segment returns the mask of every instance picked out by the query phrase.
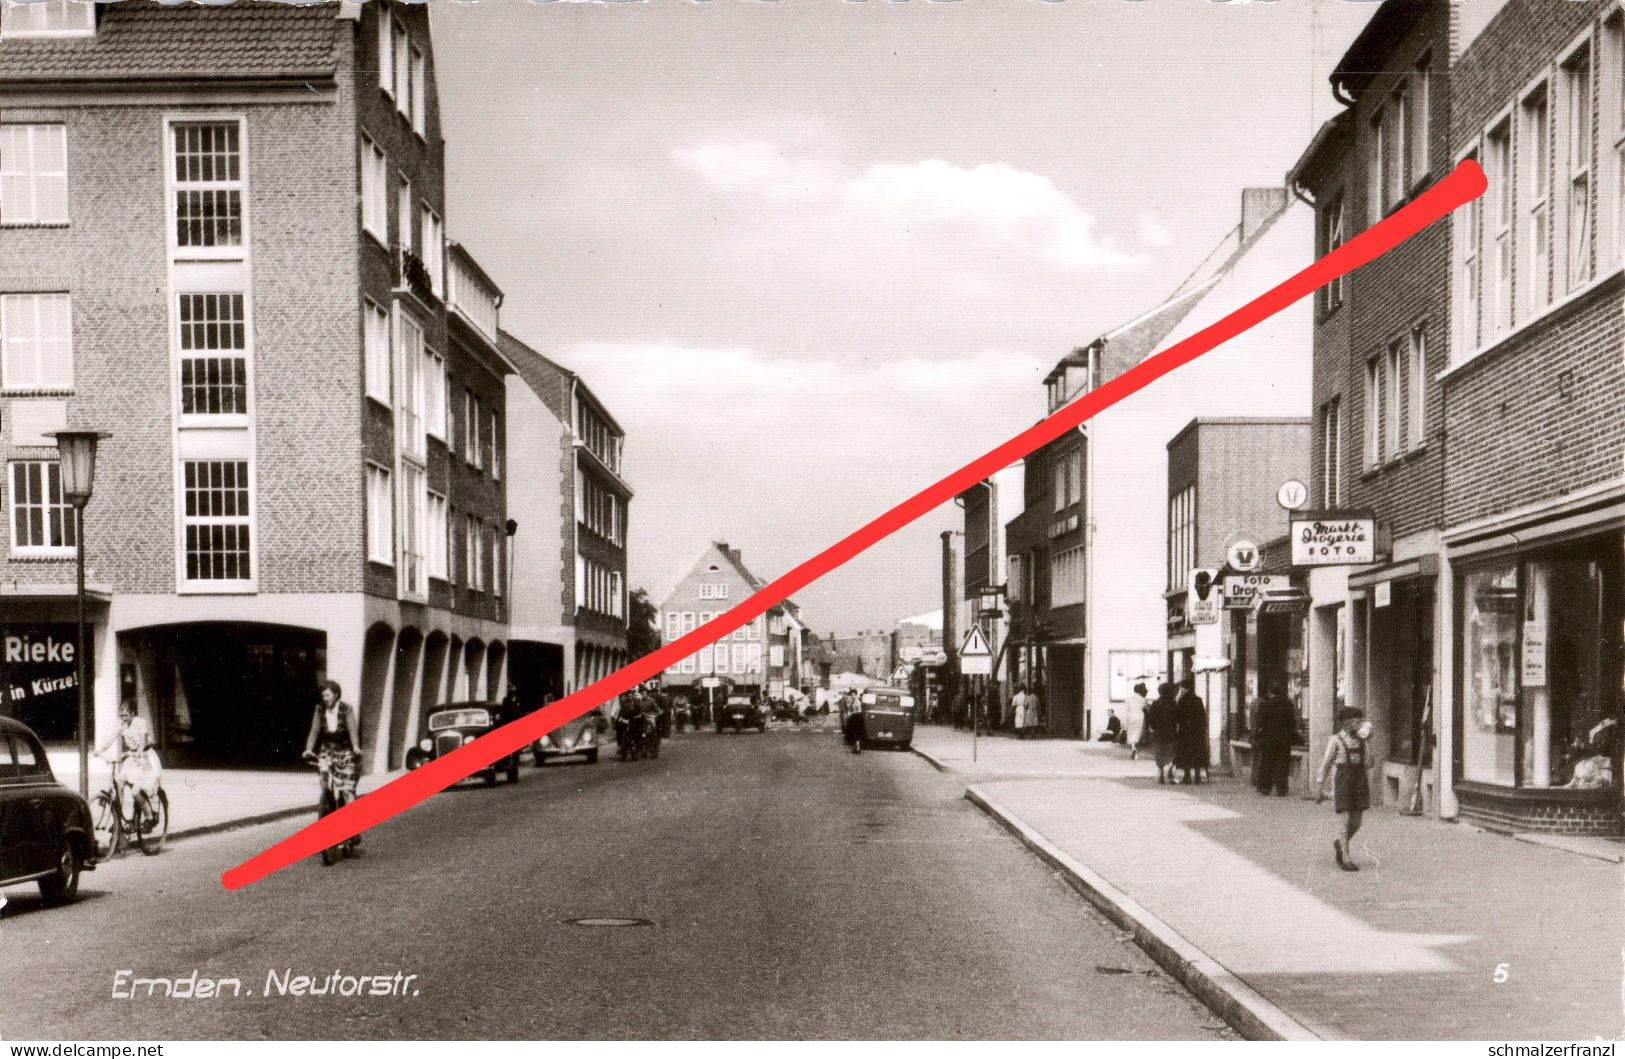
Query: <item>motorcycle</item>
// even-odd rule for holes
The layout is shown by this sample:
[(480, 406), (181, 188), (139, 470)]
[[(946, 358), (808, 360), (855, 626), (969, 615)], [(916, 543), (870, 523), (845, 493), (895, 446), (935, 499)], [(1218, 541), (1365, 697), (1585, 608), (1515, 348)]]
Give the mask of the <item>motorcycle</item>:
[(659, 727), (654, 717), (638, 712), (616, 718), (617, 754), (622, 761), (644, 758), (658, 758), (661, 739)]

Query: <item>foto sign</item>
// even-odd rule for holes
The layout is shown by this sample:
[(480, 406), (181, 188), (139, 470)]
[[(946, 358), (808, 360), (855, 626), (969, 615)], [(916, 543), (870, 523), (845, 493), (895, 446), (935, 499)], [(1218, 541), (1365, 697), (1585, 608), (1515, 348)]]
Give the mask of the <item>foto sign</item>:
[(1376, 519), (1367, 517), (1340, 517), (1334, 513), (1317, 517), (1295, 517), (1290, 521), (1291, 561), (1294, 566), (1332, 566), (1352, 564), (1368, 564), (1375, 561)]
[(1224, 610), (1249, 610), (1253, 608), (1260, 593), (1285, 592), (1291, 587), (1290, 576), (1278, 574), (1240, 574), (1225, 577), (1223, 583)]

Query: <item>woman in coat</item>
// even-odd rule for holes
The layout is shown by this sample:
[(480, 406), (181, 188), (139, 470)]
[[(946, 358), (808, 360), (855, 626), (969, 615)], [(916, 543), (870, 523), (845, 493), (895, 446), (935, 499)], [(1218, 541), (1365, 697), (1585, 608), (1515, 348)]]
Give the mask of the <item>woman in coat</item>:
[(1194, 693), (1194, 680), (1187, 676), (1181, 684), (1175, 707), (1177, 747), (1175, 753), (1175, 767), (1183, 771), (1180, 784), (1200, 783), (1202, 774), (1208, 767), (1208, 726), (1207, 713), (1202, 699)]
[(1159, 785), (1172, 782), (1177, 742), (1177, 720), (1174, 684), (1164, 682), (1159, 685), (1157, 697), (1146, 709), (1146, 727), (1150, 737), (1157, 766)]

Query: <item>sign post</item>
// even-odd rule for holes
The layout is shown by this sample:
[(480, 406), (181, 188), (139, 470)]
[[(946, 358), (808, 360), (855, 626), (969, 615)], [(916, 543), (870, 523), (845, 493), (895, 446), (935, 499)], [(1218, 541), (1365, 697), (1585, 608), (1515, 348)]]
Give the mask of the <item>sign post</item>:
[[(979, 625), (971, 624), (958, 653), (959, 668), (962, 676), (976, 675), (991, 676), (993, 652)], [(977, 761), (978, 747), (977, 702), (978, 694), (972, 701), (973, 762)]]

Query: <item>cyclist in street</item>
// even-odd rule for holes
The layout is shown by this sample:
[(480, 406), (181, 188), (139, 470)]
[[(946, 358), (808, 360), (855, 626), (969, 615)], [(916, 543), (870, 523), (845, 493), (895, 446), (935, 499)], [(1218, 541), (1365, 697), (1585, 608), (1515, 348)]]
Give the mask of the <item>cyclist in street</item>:
[[(353, 707), (342, 701), (342, 689), (336, 681), (328, 680), (321, 684), (321, 703), (315, 709), (303, 756), (306, 761), (314, 761), (324, 782), (331, 786), (336, 808), (354, 800), (360, 771), (361, 751), (359, 720)], [(361, 835), (356, 835), (347, 842), (353, 853), (361, 843)]]
[[(122, 813), (128, 818), (135, 818), (134, 793), (139, 791), (147, 795), (148, 804), (157, 797), (160, 772), (149, 722), (137, 715), (133, 702), (125, 701), (119, 707), (120, 727), (108, 741), (98, 748), (98, 755), (113, 761), (113, 787)], [(143, 806), (141, 811), (150, 813), (152, 809)]]

